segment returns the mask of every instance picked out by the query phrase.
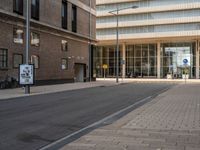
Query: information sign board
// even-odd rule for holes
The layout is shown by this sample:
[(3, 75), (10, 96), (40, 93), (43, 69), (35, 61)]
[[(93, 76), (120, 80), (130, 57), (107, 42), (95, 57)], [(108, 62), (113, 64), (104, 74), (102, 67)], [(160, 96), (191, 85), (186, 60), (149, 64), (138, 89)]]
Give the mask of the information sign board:
[(34, 83), (34, 65), (32, 64), (21, 64), (19, 68), (19, 84), (22, 85), (33, 85)]

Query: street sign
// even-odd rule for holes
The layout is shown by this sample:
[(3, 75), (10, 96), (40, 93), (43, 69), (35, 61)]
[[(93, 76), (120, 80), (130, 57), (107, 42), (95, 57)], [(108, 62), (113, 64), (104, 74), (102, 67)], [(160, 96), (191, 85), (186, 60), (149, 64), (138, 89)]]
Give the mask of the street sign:
[(183, 61), (184, 65), (188, 64), (188, 59), (183, 59)]
[(107, 64), (103, 64), (103, 69), (108, 69), (108, 65)]
[(22, 85), (33, 85), (34, 83), (34, 65), (32, 64), (27, 65), (29, 64), (21, 64), (19, 70), (19, 84)]

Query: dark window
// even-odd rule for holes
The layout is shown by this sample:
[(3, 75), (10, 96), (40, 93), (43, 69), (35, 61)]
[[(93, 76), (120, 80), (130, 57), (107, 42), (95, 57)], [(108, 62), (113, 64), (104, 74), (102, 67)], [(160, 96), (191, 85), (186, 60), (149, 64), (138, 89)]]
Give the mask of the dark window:
[(8, 50), (6, 49), (0, 49), (0, 69), (3, 69), (8, 67)]
[(35, 46), (39, 46), (40, 42), (40, 35), (38, 33), (32, 32), (31, 33), (31, 45)]
[(23, 0), (13, 0), (13, 12), (14, 12), (20, 15), (23, 15)]
[(18, 68), (20, 64), (23, 64), (23, 55), (21, 54), (14, 54), (13, 59), (13, 66), (14, 68)]
[(24, 34), (22, 29), (20, 29), (14, 28), (13, 31), (13, 37), (14, 43), (21, 44), (23, 44), (23, 36)]
[(67, 3), (68, 2), (64, 1), (62, 3), (62, 28), (67, 29), (67, 23), (68, 25), (67, 20), (67, 9), (68, 11), (67, 7)]
[(61, 47), (62, 51), (67, 51), (68, 49), (68, 42), (66, 40), (62, 40), (61, 43)]
[(77, 32), (77, 7), (74, 5), (72, 5), (72, 32)]
[(67, 70), (68, 68), (68, 59), (64, 58), (61, 60), (61, 66), (62, 70)]
[(31, 3), (31, 17), (34, 19), (39, 20), (39, 0), (32, 0)]

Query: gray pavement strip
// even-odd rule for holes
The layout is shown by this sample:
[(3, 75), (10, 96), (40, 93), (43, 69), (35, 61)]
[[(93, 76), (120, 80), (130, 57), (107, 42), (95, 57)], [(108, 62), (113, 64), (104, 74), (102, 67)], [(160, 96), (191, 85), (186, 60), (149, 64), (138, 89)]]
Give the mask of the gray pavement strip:
[[(126, 83), (118, 83), (120, 84), (113, 83), (109, 83), (105, 84), (101, 83), (94, 83), (96, 84), (92, 84), (88, 85), (89, 84), (81, 85), (81, 84), (76, 87), (68, 87), (71, 85), (66, 84), (67, 86), (60, 84), (62, 85), (54, 85), (52, 86), (56, 88), (54, 89), (52, 89), (52, 88), (44, 90), (46, 87), (47, 86), (39, 86), (31, 87), (34, 89), (32, 89), (30, 94), (24, 94), (24, 89), (21, 88), (11, 89), (0, 90), (0, 100), (8, 100), (22, 97), (26, 97), (38, 95), (43, 95), (52, 93), (56, 93), (70, 91), (84, 89), (88, 88), (101, 87), (108, 87), (120, 85), (124, 84)], [(8, 90), (9, 92), (6, 91)], [(42, 89), (43, 87), (44, 89)]]
[(157, 96), (162, 93), (168, 90), (171, 87), (168, 87), (152, 95), (142, 99), (133, 104), (110, 115), (92, 124), (77, 131), (58, 140), (52, 143), (40, 148), (39, 150), (56, 150), (61, 148), (65, 145), (70, 143), (82, 136), (90, 132), (91, 131), (100, 127), (103, 126), (110, 124), (122, 117), (129, 113), (135, 109), (152, 100)]

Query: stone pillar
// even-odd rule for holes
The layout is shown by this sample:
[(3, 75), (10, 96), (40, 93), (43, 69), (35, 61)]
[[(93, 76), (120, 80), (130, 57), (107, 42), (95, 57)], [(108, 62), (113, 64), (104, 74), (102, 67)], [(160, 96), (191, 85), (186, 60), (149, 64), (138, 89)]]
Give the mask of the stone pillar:
[(199, 42), (197, 39), (196, 44), (196, 79), (199, 79), (199, 51), (200, 49)]
[(124, 42), (122, 45), (122, 58), (123, 62), (122, 67), (122, 77), (125, 78), (126, 76), (126, 45)]
[(157, 78), (160, 79), (161, 77), (160, 69), (161, 67), (161, 52), (160, 54), (161, 50), (161, 46), (159, 41), (157, 44)]

